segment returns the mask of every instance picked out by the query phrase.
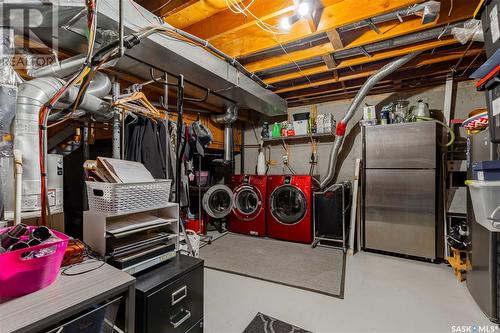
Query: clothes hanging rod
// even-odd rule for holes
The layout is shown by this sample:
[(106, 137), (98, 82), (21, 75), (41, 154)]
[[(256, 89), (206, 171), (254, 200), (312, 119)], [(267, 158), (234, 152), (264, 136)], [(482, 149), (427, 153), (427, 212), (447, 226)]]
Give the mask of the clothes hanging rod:
[[(157, 71), (162, 73), (166, 73), (170, 76), (175, 77), (173, 78), (179, 79), (180, 76), (164, 70), (154, 65), (147, 63), (144, 61), (128, 54), (123, 55), (129, 58), (151, 68), (152, 68)], [(210, 94), (217, 97), (221, 99), (229, 102), (235, 105), (237, 104), (236, 101), (235, 101), (216, 92), (210, 89), (211, 93)], [(202, 86), (196, 83), (184, 79), (184, 82), (201, 90), (205, 90), (205, 92), (208, 88)], [(175, 84), (171, 85), (174, 86), (178, 86)], [(148, 82), (150, 81), (145, 81)]]

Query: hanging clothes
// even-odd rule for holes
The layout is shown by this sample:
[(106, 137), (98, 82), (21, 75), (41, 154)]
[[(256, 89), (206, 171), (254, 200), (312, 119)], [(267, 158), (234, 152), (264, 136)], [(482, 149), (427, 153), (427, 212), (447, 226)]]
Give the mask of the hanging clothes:
[[(206, 148), (212, 141), (212, 135), (209, 129), (204, 126), (201, 122), (197, 121), (190, 125), (182, 124), (182, 137), (177, 138), (177, 125), (175, 122), (157, 121), (138, 115), (128, 115), (125, 120), (125, 159), (142, 163), (151, 173), (155, 179), (166, 179), (168, 174), (175, 183), (175, 162), (177, 140), (180, 140), (179, 157), (182, 161), (181, 174), (181, 183), (180, 206), (185, 207), (189, 206), (189, 190), (188, 165), (192, 160), (195, 152), (203, 156)], [(167, 146), (167, 138), (169, 142)]]
[(150, 171), (154, 178), (159, 179), (167, 179), (167, 174), (166, 139), (167, 138), (165, 122), (157, 122), (147, 118), (136, 116), (135, 120), (132, 116), (127, 116), (125, 123), (125, 159), (142, 163)]

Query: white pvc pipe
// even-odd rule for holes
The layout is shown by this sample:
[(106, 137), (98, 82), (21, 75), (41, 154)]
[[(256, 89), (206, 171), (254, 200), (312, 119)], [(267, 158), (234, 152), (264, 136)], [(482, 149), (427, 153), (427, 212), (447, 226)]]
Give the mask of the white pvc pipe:
[(21, 221), (22, 191), (22, 177), (23, 173), (22, 158), (22, 151), (15, 149), (13, 152), (14, 156), (15, 176), (15, 196), (14, 219), (14, 225), (18, 225)]

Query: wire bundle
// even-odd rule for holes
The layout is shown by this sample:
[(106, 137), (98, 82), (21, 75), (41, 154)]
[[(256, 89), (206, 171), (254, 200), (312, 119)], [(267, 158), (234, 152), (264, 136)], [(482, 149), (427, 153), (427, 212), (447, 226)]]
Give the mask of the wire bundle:
[(234, 13), (243, 15), (246, 17), (250, 16), (256, 20), (256, 25), (263, 30), (272, 34), (283, 34), (287, 33), (282, 31), (278, 28), (265, 22), (251, 12), (249, 8), (253, 4), (255, 0), (252, 0), (245, 6), (240, 5), (239, 1), (235, 0), (226, 0), (226, 4), (229, 9)]
[(48, 103), (44, 104), (40, 110), (39, 115), (39, 123), (40, 127), (39, 132), (39, 151), (41, 178), (41, 205), (42, 209), (41, 214), (41, 225), (47, 225), (47, 218), (50, 214), (48, 204), (47, 182), (46, 175), (46, 167), (45, 163), (47, 152), (46, 132), (47, 128), (48, 116), (53, 108), (71, 87), (84, 79), (91, 71), (91, 60), (94, 49), (97, 24), (97, 0), (86, 0), (87, 14), (88, 38), (88, 47), (86, 60), (80, 71), (64, 84), (62, 88), (50, 99)]

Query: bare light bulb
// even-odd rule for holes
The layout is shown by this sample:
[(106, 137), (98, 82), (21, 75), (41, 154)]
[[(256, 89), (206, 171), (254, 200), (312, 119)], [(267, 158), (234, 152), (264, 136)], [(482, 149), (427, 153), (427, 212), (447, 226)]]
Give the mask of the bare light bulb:
[(302, 17), (304, 17), (310, 14), (311, 8), (311, 4), (308, 2), (310, 1), (303, 1), (299, 3), (297, 9), (297, 14)]
[(279, 27), (281, 30), (288, 31), (291, 29), (291, 25), (292, 25), (290, 17), (282, 17), (279, 23)]

